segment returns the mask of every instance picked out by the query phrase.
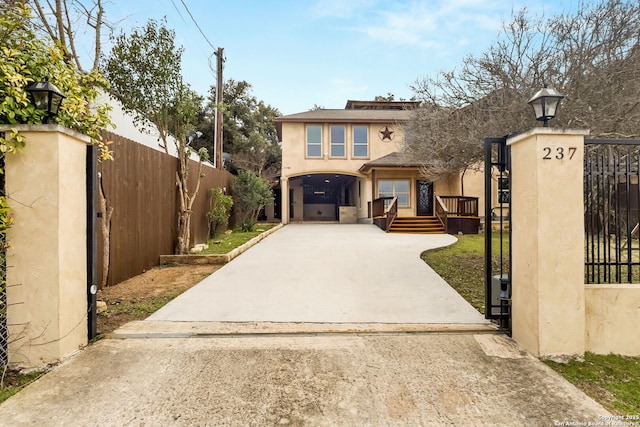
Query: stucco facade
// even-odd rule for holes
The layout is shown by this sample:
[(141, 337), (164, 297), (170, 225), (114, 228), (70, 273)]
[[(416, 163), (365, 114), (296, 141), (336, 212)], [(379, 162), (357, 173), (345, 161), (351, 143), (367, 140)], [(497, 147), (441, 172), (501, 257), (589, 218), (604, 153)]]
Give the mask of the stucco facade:
[[(418, 105), (413, 102), (378, 102), (348, 101), (345, 109), (327, 110), (321, 109), (280, 117), (276, 121), (282, 147), (281, 202), (283, 223), (307, 221), (371, 222), (371, 202), (379, 197), (391, 195), (399, 197), (398, 216), (433, 215), (434, 194), (460, 194), (459, 176), (430, 182), (421, 177), (418, 164), (401, 154), (404, 142), (404, 123), (411, 118), (411, 110)], [(421, 191), (429, 195), (427, 203), (418, 197)], [(340, 218), (340, 212), (348, 212), (350, 219)]]

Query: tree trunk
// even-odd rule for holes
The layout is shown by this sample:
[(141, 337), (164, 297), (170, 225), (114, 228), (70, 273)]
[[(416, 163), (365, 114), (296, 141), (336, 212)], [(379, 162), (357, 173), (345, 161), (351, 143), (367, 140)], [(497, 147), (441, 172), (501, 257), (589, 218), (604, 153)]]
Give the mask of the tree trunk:
[(99, 191), (98, 190), (99, 198), (99, 210), (104, 213), (103, 220), (101, 224), (101, 232), (103, 240), (103, 257), (102, 280), (100, 284), (100, 289), (104, 289), (107, 284), (110, 262), (110, 238), (111, 218), (114, 210), (113, 206), (109, 206), (105, 196), (102, 184), (102, 177), (100, 174)]
[(180, 155), (178, 169), (176, 173), (176, 184), (178, 188), (179, 205), (178, 210), (178, 223), (176, 248), (175, 252), (179, 255), (188, 254), (190, 247), (190, 222), (193, 204), (198, 194), (201, 181), (202, 161), (199, 162), (198, 167), (197, 180), (196, 187), (192, 195), (189, 194), (188, 181), (189, 159), (189, 150), (180, 150)]

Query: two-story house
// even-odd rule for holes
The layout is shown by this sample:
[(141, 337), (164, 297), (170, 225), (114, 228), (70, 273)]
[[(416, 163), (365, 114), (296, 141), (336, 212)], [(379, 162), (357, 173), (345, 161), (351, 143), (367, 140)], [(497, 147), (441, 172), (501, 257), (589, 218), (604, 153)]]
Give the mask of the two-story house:
[[(383, 228), (395, 221), (395, 231), (408, 230), (442, 232), (444, 224), (436, 224), (437, 206), (436, 194), (460, 194), (458, 176), (432, 182), (421, 178), (420, 165), (402, 154), (404, 138), (403, 125), (411, 117), (411, 110), (418, 107), (418, 102), (349, 101), (344, 109), (319, 109), (280, 117), (275, 120), (282, 147), (281, 200), (282, 222), (332, 221), (345, 223), (374, 222)], [(388, 217), (389, 208), (393, 211), (393, 218)]]

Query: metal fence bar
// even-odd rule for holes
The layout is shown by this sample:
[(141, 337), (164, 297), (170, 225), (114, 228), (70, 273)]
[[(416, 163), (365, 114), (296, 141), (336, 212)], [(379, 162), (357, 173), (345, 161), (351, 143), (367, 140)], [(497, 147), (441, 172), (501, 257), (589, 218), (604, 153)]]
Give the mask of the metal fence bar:
[(594, 284), (603, 283), (640, 283), (640, 277), (640, 207), (640, 140), (607, 140), (585, 139), (584, 193), (585, 211), (585, 282)]

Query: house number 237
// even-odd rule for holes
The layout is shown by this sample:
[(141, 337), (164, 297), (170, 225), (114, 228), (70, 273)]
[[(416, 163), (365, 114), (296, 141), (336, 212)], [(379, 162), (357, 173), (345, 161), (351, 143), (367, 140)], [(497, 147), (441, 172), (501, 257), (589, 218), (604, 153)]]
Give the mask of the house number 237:
[(577, 147), (567, 147), (569, 148), (561, 147), (544, 147), (543, 150), (544, 154), (542, 158), (544, 160), (551, 160), (555, 159), (560, 160), (567, 158), (571, 160), (577, 151)]

